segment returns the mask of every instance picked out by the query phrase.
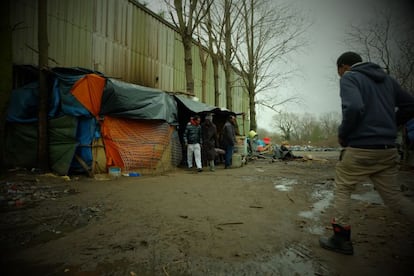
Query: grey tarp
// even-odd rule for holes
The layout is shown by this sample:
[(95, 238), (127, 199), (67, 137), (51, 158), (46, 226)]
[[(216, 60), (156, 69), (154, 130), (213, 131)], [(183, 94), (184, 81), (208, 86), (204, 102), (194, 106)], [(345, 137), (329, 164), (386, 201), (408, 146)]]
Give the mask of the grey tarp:
[(161, 90), (137, 85), (124, 82), (113, 79), (108, 79), (102, 97), (101, 111), (99, 115), (109, 115), (114, 117), (118, 117), (134, 119), (161, 120), (165, 121), (170, 124), (177, 124), (177, 105), (173, 97)]
[(220, 111), (220, 108), (213, 106), (197, 101), (192, 100), (185, 96), (181, 95), (175, 95), (174, 97), (180, 101), (183, 105), (193, 112), (196, 113), (211, 112)]

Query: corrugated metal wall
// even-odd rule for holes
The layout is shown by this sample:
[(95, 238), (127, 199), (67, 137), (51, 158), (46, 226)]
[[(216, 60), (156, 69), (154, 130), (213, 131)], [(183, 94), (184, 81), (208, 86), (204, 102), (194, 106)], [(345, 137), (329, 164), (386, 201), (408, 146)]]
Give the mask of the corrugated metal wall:
[[(48, 0), (48, 31), (50, 66), (77, 67), (83, 67), (100, 71), (107, 76), (120, 79), (124, 81), (173, 92), (186, 91), (183, 48), (179, 34), (168, 24), (164, 20), (133, 1), (128, 0)], [(12, 0), (11, 5), (11, 23), (14, 28), (13, 35), (13, 63), (38, 65), (37, 40), (37, 1), (29, 0)], [(195, 44), (192, 51), (193, 59), (193, 69), (195, 85), (195, 94), (201, 101), (202, 97), (202, 68), (199, 56), (199, 48)], [(233, 111), (248, 113), (248, 107), (246, 95), (238, 84), (233, 90)], [(206, 103), (214, 105), (214, 84), (212, 64), (210, 58), (207, 63), (206, 84)], [(220, 107), (226, 107), (224, 70), (221, 66), (219, 71)]]

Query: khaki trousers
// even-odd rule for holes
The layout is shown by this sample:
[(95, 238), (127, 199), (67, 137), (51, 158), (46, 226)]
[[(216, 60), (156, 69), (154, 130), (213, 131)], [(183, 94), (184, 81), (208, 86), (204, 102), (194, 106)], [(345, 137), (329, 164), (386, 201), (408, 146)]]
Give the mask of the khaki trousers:
[(336, 221), (343, 225), (350, 225), (350, 215), (351, 195), (355, 190), (357, 184), (365, 180), (370, 179), (386, 205), (393, 210), (406, 216), (410, 220), (414, 223), (414, 203), (410, 201), (402, 194), (398, 180), (398, 153), (396, 149), (361, 149), (348, 147), (342, 151), (340, 160), (336, 166), (334, 209)]

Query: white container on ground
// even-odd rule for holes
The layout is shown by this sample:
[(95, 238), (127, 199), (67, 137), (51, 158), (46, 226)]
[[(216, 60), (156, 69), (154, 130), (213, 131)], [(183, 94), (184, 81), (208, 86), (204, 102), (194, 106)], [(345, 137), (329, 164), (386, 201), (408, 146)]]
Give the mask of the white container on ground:
[(121, 169), (122, 168), (113, 166), (108, 168), (108, 174), (109, 174), (111, 178), (117, 178), (121, 176)]
[(241, 167), (243, 165), (242, 162), (242, 155), (238, 153), (234, 153), (232, 157), (232, 167), (237, 168), (237, 167)]
[(235, 151), (235, 153), (237, 153), (243, 156), (246, 156), (248, 152), (247, 151), (247, 138), (244, 136), (236, 136), (236, 143), (234, 147)]

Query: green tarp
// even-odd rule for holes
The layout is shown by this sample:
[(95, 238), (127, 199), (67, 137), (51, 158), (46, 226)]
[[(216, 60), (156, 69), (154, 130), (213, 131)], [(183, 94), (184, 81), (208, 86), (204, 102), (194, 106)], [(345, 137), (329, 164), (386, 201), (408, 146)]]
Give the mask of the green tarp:
[[(52, 170), (61, 175), (67, 175), (74, 156), (77, 145), (76, 136), (77, 126), (78, 122), (76, 117), (66, 116), (61, 117), (49, 120), (49, 155), (51, 167)], [(34, 164), (37, 164), (37, 158), (38, 128), (37, 123), (24, 124), (16, 123), (10, 124), (7, 125), (6, 149), (6, 162), (9, 167), (24, 167), (28, 168), (33, 167)]]

